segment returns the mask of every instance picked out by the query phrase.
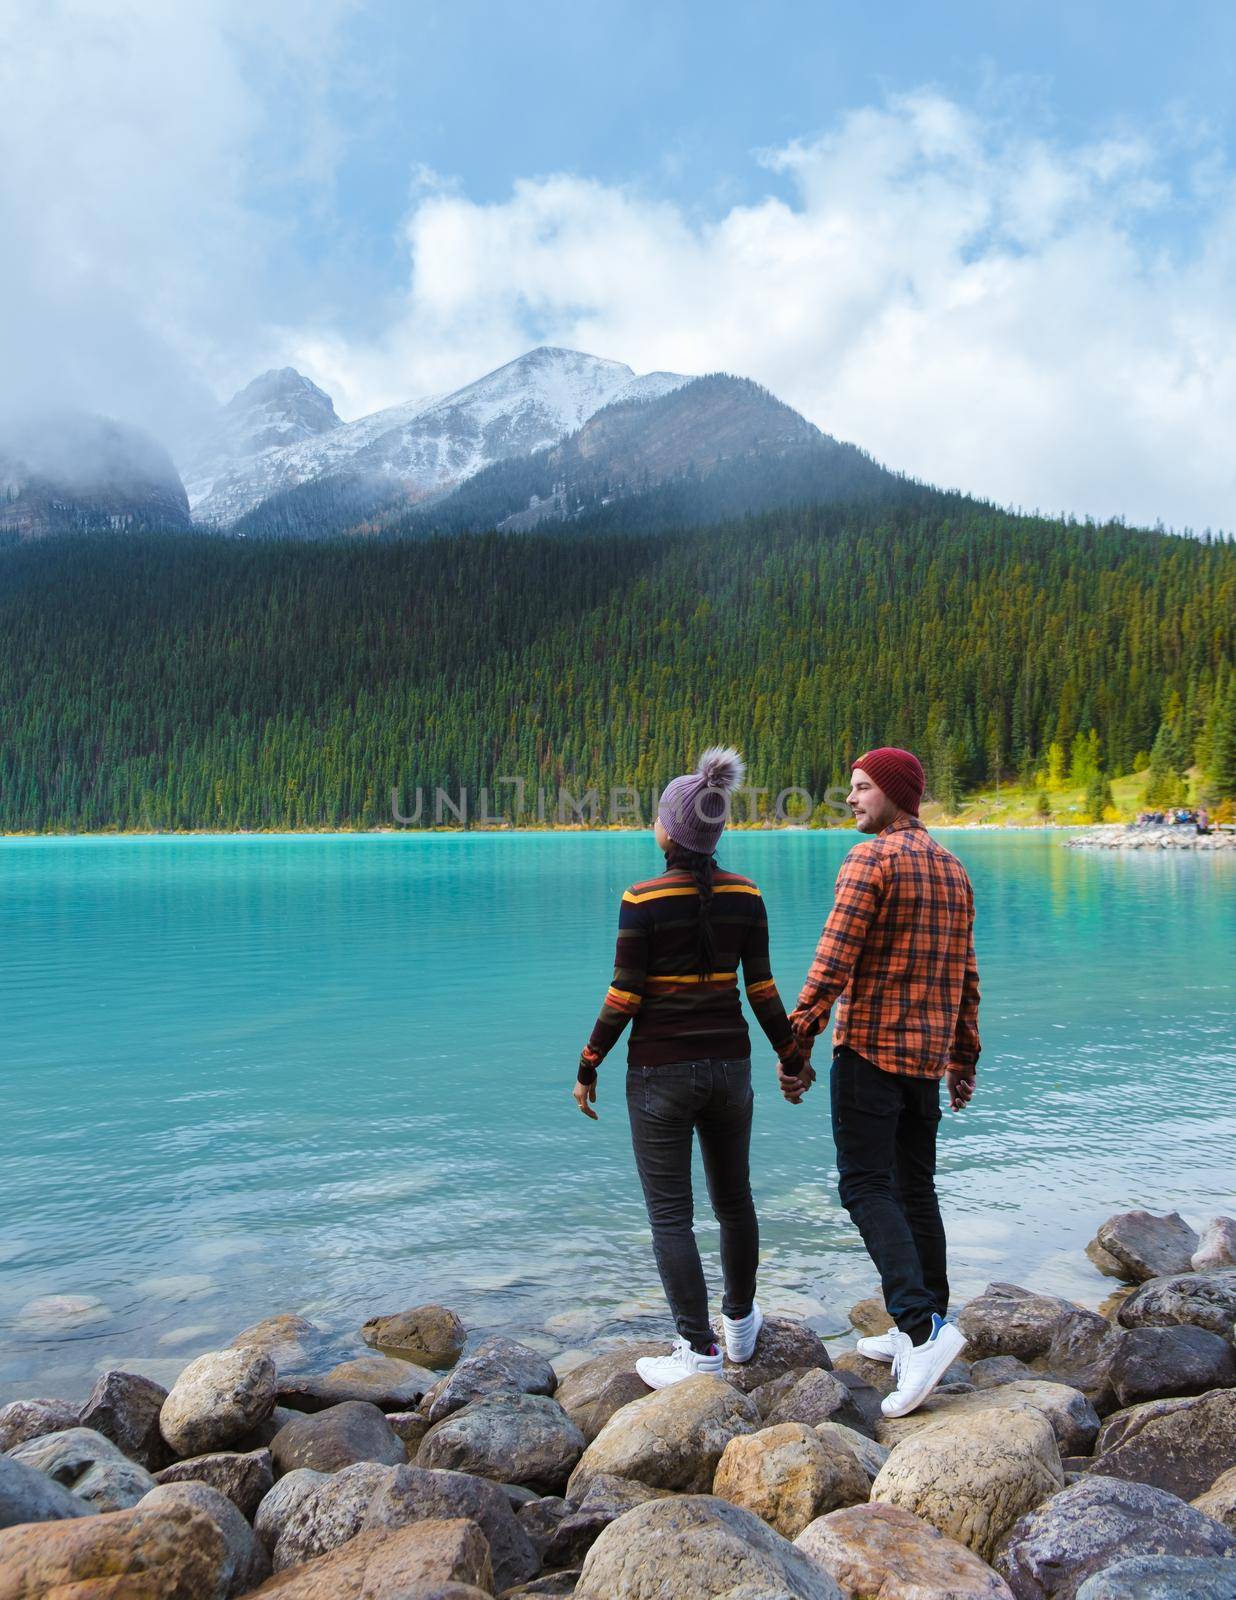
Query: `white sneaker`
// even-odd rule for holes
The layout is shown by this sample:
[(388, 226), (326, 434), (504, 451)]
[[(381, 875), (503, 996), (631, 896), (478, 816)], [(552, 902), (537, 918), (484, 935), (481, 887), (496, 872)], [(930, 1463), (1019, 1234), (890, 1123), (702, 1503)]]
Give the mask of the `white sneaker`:
[(759, 1334), (765, 1321), (758, 1303), (753, 1303), (753, 1308), (746, 1318), (734, 1320), (722, 1315), (722, 1328), (727, 1357), (731, 1362), (742, 1364), (750, 1360), (754, 1353)]
[(662, 1357), (643, 1357), (636, 1361), (636, 1373), (651, 1389), (662, 1389), (689, 1378), (699, 1375), (722, 1376), (724, 1358), (714, 1345), (712, 1355), (697, 1354), (686, 1339), (676, 1339), (669, 1355)]
[(898, 1331), (895, 1327), (882, 1335), (859, 1338), (856, 1343), (857, 1353), (869, 1360), (891, 1363), (896, 1355)]
[(880, 1403), (884, 1417), (894, 1418), (908, 1415), (924, 1402), (939, 1383), (947, 1369), (968, 1343), (957, 1327), (934, 1314), (932, 1335), (920, 1345), (912, 1345), (908, 1336), (898, 1331), (891, 1335), (897, 1345), (893, 1359), (894, 1390)]

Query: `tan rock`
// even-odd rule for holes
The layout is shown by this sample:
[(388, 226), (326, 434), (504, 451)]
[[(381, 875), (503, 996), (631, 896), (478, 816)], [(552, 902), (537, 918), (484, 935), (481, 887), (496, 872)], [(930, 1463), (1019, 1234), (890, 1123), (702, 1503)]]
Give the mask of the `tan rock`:
[(849, 1449), (870, 1481), (876, 1477), (890, 1454), (890, 1448), (843, 1424), (830, 1421), (815, 1425), (815, 1431), (822, 1442), (829, 1446), (843, 1446)]
[(1211, 1487), (1193, 1499), (1192, 1504), (1198, 1509), (1221, 1523), (1232, 1533), (1236, 1533), (1236, 1465), (1216, 1479)]
[(851, 1324), (861, 1336), (878, 1336), (890, 1330), (894, 1325), (894, 1321), (887, 1311), (882, 1293), (878, 1292), (873, 1295), (860, 1300), (850, 1309), (849, 1315)]
[(1191, 1259), (1193, 1270), (1199, 1272), (1236, 1267), (1236, 1219), (1226, 1216), (1216, 1216), (1207, 1221), (1201, 1233), (1198, 1247)]
[(256, 1597), (278, 1596), (282, 1600), (405, 1600), (425, 1592), (437, 1593), (432, 1586), (467, 1585), (484, 1594), (492, 1594), (493, 1581), (488, 1544), (478, 1525), (468, 1519), (418, 1521), (400, 1529), (362, 1533), (335, 1551), (277, 1574), (251, 1593)]
[(160, 1411), (159, 1426), (164, 1439), (177, 1456), (192, 1456), (221, 1450), (240, 1439), (274, 1408), (276, 1396), (276, 1368), (269, 1356), (257, 1350), (243, 1347), (204, 1354), (187, 1365), (178, 1377)]
[(872, 1486), (872, 1499), (899, 1506), (931, 1522), (941, 1532), (964, 1543), (982, 1559), (990, 1562), (1001, 1540), (1018, 1518), (1064, 1487), (1064, 1475), (1053, 1430), (1042, 1413), (1029, 1409), (986, 1408), (939, 1420), (896, 1446)]
[(999, 1411), (1029, 1407), (1044, 1415), (1052, 1427), (1061, 1455), (1087, 1455), (1092, 1448), (1100, 1426), (1098, 1415), (1079, 1391), (1065, 1385), (1033, 1378), (1015, 1380), (991, 1389), (956, 1395), (934, 1395), (917, 1410), (906, 1417), (882, 1420), (877, 1426), (877, 1440), (891, 1448), (942, 1418), (976, 1414), (985, 1410)]
[(383, 1411), (404, 1411), (417, 1405), (436, 1382), (436, 1375), (426, 1368), (402, 1359), (375, 1354), (338, 1363), (325, 1372), (289, 1373), (279, 1377), (278, 1392), (279, 1402), (301, 1412), (315, 1412), (346, 1401), (361, 1401), (373, 1404)]
[(808, 1425), (785, 1422), (752, 1434), (734, 1436), (726, 1446), (717, 1468), (712, 1493), (753, 1512), (787, 1538), (793, 1538), (813, 1520), (839, 1507), (866, 1502), (871, 1484), (853, 1452), (843, 1444), (827, 1445)]
[(555, 1396), (590, 1444), (614, 1414), (623, 1407), (652, 1392), (635, 1371), (635, 1362), (642, 1356), (665, 1355), (665, 1341), (628, 1342), (616, 1349), (599, 1354), (574, 1368), (562, 1380)]
[(0, 1600), (142, 1600), (224, 1600), (232, 1570), (224, 1535), (210, 1516), (186, 1504), (145, 1507), (140, 1504), (132, 1509), (57, 1522), (21, 1525), (0, 1532)]
[(466, 1340), (466, 1331), (462, 1322), (453, 1311), (445, 1307), (431, 1304), (368, 1319), (360, 1330), (362, 1339), (371, 1346), (395, 1352), (409, 1360), (433, 1368), (451, 1367), (462, 1354)]
[(834, 1369), (839, 1372), (846, 1371), (854, 1375), (873, 1388), (882, 1397), (891, 1392), (894, 1386), (891, 1364), (879, 1362), (863, 1357), (854, 1350), (846, 1350), (834, 1360)]
[(761, 1419), (754, 1401), (717, 1377), (699, 1376), (679, 1382), (626, 1406), (609, 1421), (583, 1455), (569, 1481), (566, 1497), (574, 1502), (582, 1498), (591, 1479), (600, 1473), (633, 1479), (651, 1486), (695, 1493), (709, 1489), (724, 1448), (735, 1435), (757, 1432)]
[(863, 1600), (876, 1596), (883, 1600), (1009, 1600), (1013, 1594), (1004, 1581), (967, 1547), (900, 1506), (875, 1502), (833, 1511), (810, 1524), (795, 1540), (796, 1547), (831, 1575), (847, 1600)]

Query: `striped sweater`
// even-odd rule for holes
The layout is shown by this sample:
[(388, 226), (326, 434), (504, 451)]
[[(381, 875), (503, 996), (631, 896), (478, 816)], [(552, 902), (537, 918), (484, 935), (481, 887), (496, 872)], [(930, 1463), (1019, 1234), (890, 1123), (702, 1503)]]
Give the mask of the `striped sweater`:
[(749, 1004), (778, 1056), (789, 1062), (799, 1059), (795, 1038), (771, 974), (766, 908), (756, 885), (748, 878), (716, 868), (710, 917), (715, 943), (717, 970), (702, 978), (698, 969), (698, 891), (690, 871), (672, 867), (656, 878), (632, 885), (621, 898), (614, 976), (580, 1064), (580, 1080), (592, 1082), (596, 1067), (618, 1040), (628, 1021), (632, 1024), (628, 1055), (631, 1066), (658, 1066), (685, 1060), (736, 1060), (750, 1055), (750, 1038), (737, 990), (740, 965)]

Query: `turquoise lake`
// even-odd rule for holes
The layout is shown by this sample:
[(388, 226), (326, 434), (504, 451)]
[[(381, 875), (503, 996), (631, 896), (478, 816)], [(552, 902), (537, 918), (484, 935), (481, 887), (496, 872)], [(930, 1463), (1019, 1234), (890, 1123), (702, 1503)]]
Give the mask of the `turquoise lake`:
[[(0, 1213), (0, 1402), (27, 1393), (80, 1397), (104, 1366), (136, 1368), (168, 1382), (184, 1362), (262, 1316), (293, 1309), (343, 1336), (372, 1314), (434, 1299), (455, 1307), (474, 1331), (502, 1329), (559, 1355), (624, 1331), (670, 1334), (628, 1146), (621, 1048), (602, 1068), (598, 1125), (585, 1122), (569, 1099), (576, 1061), (608, 982), (620, 891), (660, 864), (650, 834), (400, 835), (375, 836), (14, 839), (0, 841), (3, 1204)], [(1194, 1223), (1235, 1205), (1236, 858), (1067, 851), (1058, 832), (941, 831), (976, 884), (984, 1052), (974, 1106), (942, 1125), (941, 1182), (958, 1301), (997, 1278), (1057, 1289), (1096, 1305), (1110, 1289), (1081, 1252), (1104, 1216), (1131, 1205), (1180, 1210)], [(808, 1316), (829, 1336), (846, 1331), (846, 1309), (875, 1279), (836, 1198), (825, 1089), (794, 1110), (776, 1094), (772, 1052), (753, 1029), (758, 1104), (752, 1163), (764, 1242), (762, 1304)], [(851, 833), (733, 834), (719, 859), (760, 882), (770, 910), (775, 973), (787, 1000), (802, 982)], [(38, 1307), (46, 1296), (88, 1297), (66, 1322)], [(701, 1236), (715, 1268), (715, 1236), (701, 1186)]]

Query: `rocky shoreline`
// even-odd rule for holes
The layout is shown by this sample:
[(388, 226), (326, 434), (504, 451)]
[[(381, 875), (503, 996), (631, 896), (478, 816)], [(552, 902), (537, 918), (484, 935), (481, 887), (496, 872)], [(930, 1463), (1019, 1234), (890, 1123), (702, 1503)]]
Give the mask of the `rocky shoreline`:
[(1216, 829), (1209, 834), (1199, 835), (1192, 826), (1138, 826), (1106, 823), (1065, 840), (1065, 848), (1086, 849), (1236, 851), (1236, 829)]
[[(371, 1319), (360, 1332), (374, 1354), (332, 1365), (314, 1360), (326, 1337), (299, 1315), (274, 1315), (188, 1365), (169, 1390), (138, 1373), (104, 1372), (83, 1405), (46, 1397), (0, 1407), (0, 1600), (217, 1600), (248, 1594), (285, 1600), (465, 1600), (536, 1595), (587, 1600), (1040, 1600), (1234, 1600), (1236, 1588), (1236, 1220), (1213, 1218), (1200, 1237), (1178, 1216), (1131, 1212), (1109, 1218), (1087, 1250), (1094, 1263), (1123, 1284), (1102, 1314), (1020, 1286), (993, 1283), (957, 1315), (969, 1345), (929, 1403), (906, 1419), (881, 1416), (891, 1369), (850, 1351), (836, 1359), (805, 1323), (770, 1315), (751, 1363), (651, 1393), (634, 1372), (637, 1357), (665, 1347), (634, 1341), (593, 1354), (565, 1373), (515, 1338), (472, 1342), (452, 1311), (429, 1305)], [(878, 1295), (851, 1312), (860, 1333), (890, 1325)]]

